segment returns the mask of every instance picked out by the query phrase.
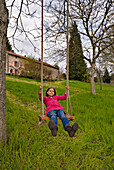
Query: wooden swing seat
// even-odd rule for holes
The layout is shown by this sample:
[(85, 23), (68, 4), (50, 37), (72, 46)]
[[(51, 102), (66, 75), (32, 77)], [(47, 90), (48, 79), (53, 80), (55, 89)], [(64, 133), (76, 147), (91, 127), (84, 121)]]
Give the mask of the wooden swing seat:
[[(50, 120), (50, 118), (46, 115), (41, 115), (41, 114), (37, 117), (39, 117), (39, 121), (46, 120)], [(76, 117), (68, 114), (66, 114), (66, 117), (70, 120), (74, 120), (75, 118)], [(57, 119), (60, 119), (58, 116)]]

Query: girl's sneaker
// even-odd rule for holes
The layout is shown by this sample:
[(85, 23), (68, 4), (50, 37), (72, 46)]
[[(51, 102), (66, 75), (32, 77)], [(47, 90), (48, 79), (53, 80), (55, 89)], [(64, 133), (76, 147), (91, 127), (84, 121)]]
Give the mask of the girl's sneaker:
[(50, 129), (52, 134), (54, 137), (58, 135), (57, 134), (58, 129), (53, 120), (50, 120), (48, 124), (49, 129)]
[(72, 127), (73, 131), (72, 129), (73, 132), (72, 133), (73, 136), (71, 137), (73, 137), (78, 129), (78, 124), (79, 123), (75, 122)]
[(74, 136), (76, 131), (77, 131), (78, 127), (78, 124), (75, 122), (72, 127), (69, 125), (68, 124), (65, 128), (66, 131), (68, 131), (70, 137), (73, 137)]

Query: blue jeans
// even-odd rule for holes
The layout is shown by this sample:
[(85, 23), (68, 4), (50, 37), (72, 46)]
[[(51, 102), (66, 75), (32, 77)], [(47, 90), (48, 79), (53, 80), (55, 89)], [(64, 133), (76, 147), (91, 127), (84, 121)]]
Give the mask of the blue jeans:
[(51, 118), (49, 119), (54, 121), (56, 126), (58, 127), (58, 123), (57, 116), (61, 119), (64, 129), (65, 129), (66, 125), (70, 125), (68, 118), (65, 116), (64, 111), (60, 109), (61, 110), (52, 110), (48, 112), (47, 116)]

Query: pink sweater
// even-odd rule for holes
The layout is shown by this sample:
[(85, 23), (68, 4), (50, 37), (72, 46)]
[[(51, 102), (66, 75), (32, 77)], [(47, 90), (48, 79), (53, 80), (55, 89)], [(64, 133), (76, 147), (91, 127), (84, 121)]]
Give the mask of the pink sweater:
[[(66, 94), (65, 92), (64, 96), (56, 96), (56, 95), (52, 97), (47, 97), (43, 96), (43, 100), (45, 105), (46, 105), (46, 115), (47, 115), (49, 111), (53, 110), (57, 110), (62, 109), (64, 112), (64, 108), (59, 104), (58, 100), (66, 100), (67, 96), (66, 98)], [(39, 94), (39, 98), (41, 101), (41, 94), (39, 91), (38, 96)]]

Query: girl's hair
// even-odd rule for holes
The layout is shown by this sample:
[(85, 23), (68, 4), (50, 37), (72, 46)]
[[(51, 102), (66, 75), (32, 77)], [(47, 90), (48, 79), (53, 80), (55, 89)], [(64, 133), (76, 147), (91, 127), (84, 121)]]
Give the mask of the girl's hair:
[(49, 94), (48, 96), (47, 92), (50, 91), (48, 90), (52, 88), (54, 91), (54, 95), (56, 95), (56, 91), (54, 87), (49, 87), (46, 91), (46, 95), (48, 98)]

